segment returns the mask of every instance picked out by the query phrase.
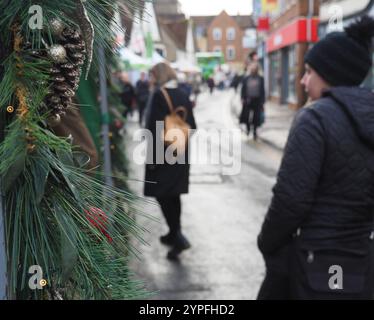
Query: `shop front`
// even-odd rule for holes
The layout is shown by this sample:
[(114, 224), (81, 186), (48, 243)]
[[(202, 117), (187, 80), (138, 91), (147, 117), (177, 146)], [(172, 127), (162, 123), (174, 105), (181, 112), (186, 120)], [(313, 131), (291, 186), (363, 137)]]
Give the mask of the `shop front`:
[(314, 18), (310, 19), (302, 18), (297, 18), (292, 22), (282, 27), (271, 34), (266, 42), (266, 46), (269, 62), (268, 78), (269, 80), (269, 95), (271, 100), (282, 105), (287, 105), (291, 108), (300, 108), (305, 104), (306, 98), (304, 91), (300, 84), (304, 71), (304, 56), (308, 48), (308, 44), (318, 41), (318, 19)]

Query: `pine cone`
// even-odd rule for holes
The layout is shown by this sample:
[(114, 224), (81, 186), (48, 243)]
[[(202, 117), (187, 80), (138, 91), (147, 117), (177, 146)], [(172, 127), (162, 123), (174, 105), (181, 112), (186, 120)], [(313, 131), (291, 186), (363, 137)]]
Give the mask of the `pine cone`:
[(84, 63), (85, 55), (85, 44), (80, 33), (77, 30), (65, 28), (60, 37), (60, 44), (62, 44), (67, 53), (67, 58), (68, 62), (62, 63), (54, 63), (50, 71), (51, 77), (51, 88), (50, 86), (51, 93), (46, 97), (47, 104), (55, 115), (65, 113), (65, 111), (71, 104), (76, 91), (78, 89), (81, 72), (81, 67)]

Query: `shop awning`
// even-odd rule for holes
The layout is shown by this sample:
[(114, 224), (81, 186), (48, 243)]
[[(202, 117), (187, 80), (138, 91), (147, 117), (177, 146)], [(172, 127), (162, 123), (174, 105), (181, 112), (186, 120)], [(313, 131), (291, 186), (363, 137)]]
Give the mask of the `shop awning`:
[[(266, 49), (268, 53), (291, 45), (296, 43), (309, 42), (318, 42), (318, 29), (319, 19), (317, 18), (308, 19), (304, 18), (299, 18), (276, 31), (271, 34), (268, 38), (266, 42)], [(309, 25), (311, 29), (310, 31), (310, 35), (308, 38), (308, 31)]]

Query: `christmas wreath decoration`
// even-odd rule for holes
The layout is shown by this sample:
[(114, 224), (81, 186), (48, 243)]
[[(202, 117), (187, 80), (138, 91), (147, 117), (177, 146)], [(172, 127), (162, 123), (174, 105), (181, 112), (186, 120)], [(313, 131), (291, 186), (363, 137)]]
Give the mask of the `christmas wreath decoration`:
[[(132, 235), (140, 239), (144, 230), (137, 225), (130, 211), (138, 206), (136, 197), (117, 188), (105, 186), (101, 179), (95, 178), (87, 172), (78, 151), (73, 147), (70, 139), (56, 136), (50, 129), (61, 121), (67, 108), (75, 107), (72, 101), (82, 76), (86, 77), (90, 69), (91, 63), (95, 63), (95, 49), (101, 45), (108, 49), (112, 48), (109, 37), (112, 14), (117, 2), (106, 0), (42, 0), (38, 1), (10, 0), (1, 3), (0, 34), (0, 94), (1, 137), (0, 150), (0, 186), (4, 201), (3, 209), (5, 230), (6, 265), (8, 284), (8, 298), (15, 299), (126, 299), (146, 296), (142, 284), (133, 280), (127, 265), (127, 252), (138, 253), (129, 243), (128, 236)], [(29, 286), (29, 266), (41, 266), (46, 285), (43, 290), (33, 289)], [(29, 8), (36, 5), (43, 9), (43, 25), (41, 29), (31, 30)], [(137, 5), (128, 1), (129, 6)]]

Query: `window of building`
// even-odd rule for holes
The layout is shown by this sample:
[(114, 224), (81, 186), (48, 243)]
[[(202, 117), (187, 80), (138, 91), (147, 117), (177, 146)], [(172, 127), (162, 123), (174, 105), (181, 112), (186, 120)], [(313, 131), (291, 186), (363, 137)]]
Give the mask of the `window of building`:
[(235, 28), (231, 27), (232, 28), (228, 28), (226, 31), (226, 36), (227, 40), (231, 41), (235, 40)]
[(204, 27), (200, 26), (197, 26), (195, 30), (195, 34), (197, 38), (200, 38), (205, 36), (205, 31)]
[(213, 31), (213, 39), (217, 41), (220, 41), (222, 38), (222, 32), (221, 28), (214, 28)]
[(256, 29), (252, 28), (247, 28), (245, 31), (245, 33), (242, 40), (242, 45), (244, 49), (255, 48), (256, 48), (257, 38), (257, 33)]
[(214, 52), (222, 52), (222, 48), (219, 46), (215, 46), (213, 49)]
[(234, 47), (230, 46), (228, 46), (226, 50), (227, 61), (228, 60), (235, 60), (236, 56), (236, 52)]

